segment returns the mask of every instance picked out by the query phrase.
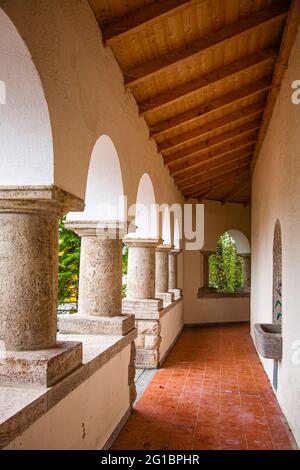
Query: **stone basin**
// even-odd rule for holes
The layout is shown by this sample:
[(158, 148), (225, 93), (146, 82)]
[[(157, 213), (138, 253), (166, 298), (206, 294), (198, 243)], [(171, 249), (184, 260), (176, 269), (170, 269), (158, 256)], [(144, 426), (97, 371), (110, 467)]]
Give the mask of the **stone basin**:
[(282, 333), (281, 324), (255, 324), (254, 329), (256, 347), (261, 356), (272, 359), (279, 360), (282, 358)]

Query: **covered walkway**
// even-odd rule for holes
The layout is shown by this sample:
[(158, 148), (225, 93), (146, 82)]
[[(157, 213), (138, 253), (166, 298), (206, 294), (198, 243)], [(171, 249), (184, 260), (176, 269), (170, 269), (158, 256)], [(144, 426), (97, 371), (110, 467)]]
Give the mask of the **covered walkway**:
[(150, 449), (154, 450), (169, 449), (193, 449), (197, 450), (224, 449), (260, 450), (271, 449), (286, 450), (296, 448), (293, 439), (253, 345), (249, 332), (248, 325), (230, 325), (222, 327), (190, 328), (184, 330), (179, 340), (168, 357), (162, 369), (158, 371), (142, 397), (135, 406), (133, 414), (113, 445), (113, 449)]

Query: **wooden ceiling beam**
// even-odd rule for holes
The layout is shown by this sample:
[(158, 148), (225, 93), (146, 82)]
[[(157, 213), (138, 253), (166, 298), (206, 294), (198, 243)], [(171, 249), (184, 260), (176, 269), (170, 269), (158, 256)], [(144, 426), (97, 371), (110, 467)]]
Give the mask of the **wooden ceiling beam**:
[(196, 197), (204, 191), (209, 189), (210, 187), (212, 191), (216, 186), (224, 184), (228, 182), (249, 174), (250, 165), (249, 164), (241, 172), (241, 168), (229, 171), (229, 172), (219, 176), (211, 178), (210, 180), (204, 183), (198, 184), (189, 190), (184, 191), (182, 192), (184, 197)]
[(206, 150), (210, 147), (225, 143), (243, 135), (253, 131), (259, 129), (261, 123), (260, 119), (256, 119), (237, 127), (231, 130), (211, 138), (189, 147), (187, 147), (182, 150), (164, 157), (165, 164), (169, 166), (174, 163), (179, 161), (182, 162), (190, 160), (197, 154), (197, 157), (200, 151)]
[(225, 80), (232, 79), (242, 73), (249, 72), (251, 69), (267, 63), (275, 63), (277, 56), (276, 48), (269, 48), (238, 60), (212, 71), (206, 75), (186, 83), (176, 88), (156, 96), (144, 102), (138, 103), (141, 117), (142, 116), (154, 110), (160, 109), (165, 106), (173, 103), (181, 99), (203, 90), (214, 83), (219, 85)]
[(210, 34), (200, 38), (192, 43), (171, 51), (150, 61), (129, 69), (123, 71), (125, 78), (125, 85), (131, 87), (136, 85), (147, 78), (151, 78), (157, 73), (196, 55), (204, 53), (232, 38), (236, 38), (245, 33), (267, 24), (272, 24), (285, 18), (288, 14), (289, 4), (288, 0), (278, 0), (264, 9), (256, 12), (245, 18), (243, 18), (232, 24), (224, 27)]
[(247, 180), (241, 182), (240, 180), (237, 184), (237, 185), (233, 186), (235, 187), (229, 191), (221, 201), (222, 205), (226, 204), (226, 203), (230, 202), (230, 198), (231, 199), (237, 195), (244, 189), (248, 186), (249, 182), (248, 178)]
[(200, 171), (202, 171), (206, 168), (212, 166), (212, 167), (220, 163), (230, 161), (234, 159), (242, 156), (246, 153), (253, 153), (254, 149), (255, 141), (245, 143), (235, 150), (234, 151), (224, 152), (220, 149), (218, 156), (203, 159), (202, 161), (191, 167), (189, 167), (177, 174), (173, 175), (170, 173), (174, 178), (175, 184), (180, 183), (185, 180), (194, 176)]
[(149, 4), (141, 7), (126, 15), (109, 23), (101, 22), (100, 15), (96, 16), (103, 32), (104, 38), (107, 44), (111, 45), (131, 35), (147, 25), (148, 26), (153, 23), (163, 20), (166, 16), (170, 16), (181, 9), (185, 8), (192, 1), (188, 0), (155, 0)]
[(260, 94), (270, 89), (271, 84), (269, 79), (262, 79), (226, 94), (211, 101), (191, 109), (191, 110), (181, 113), (173, 117), (157, 123), (150, 126), (150, 136), (155, 138), (179, 126), (189, 124), (202, 117), (207, 116), (211, 113), (217, 110), (223, 109), (252, 96)]
[(178, 190), (183, 191), (198, 184), (208, 181), (214, 177), (220, 176), (229, 171), (251, 164), (251, 158), (252, 152), (244, 153), (243, 155), (230, 161), (217, 164), (206, 170), (195, 174), (195, 175), (177, 184)]
[(279, 94), (283, 77), (286, 70), (292, 47), (294, 43), (300, 19), (300, 0), (293, 0), (291, 5), (282, 40), (278, 58), (275, 68), (271, 85), (263, 117), (263, 119), (252, 161), (251, 172), (253, 172), (271, 119), (278, 94)]
[(261, 100), (256, 104), (248, 106), (242, 108), (237, 111), (230, 113), (220, 118), (205, 124), (194, 129), (180, 134), (179, 135), (161, 143), (162, 144), (158, 144), (158, 149), (164, 156), (164, 152), (174, 148), (179, 145), (187, 143), (197, 138), (207, 136), (212, 132), (218, 129), (218, 130), (229, 125), (236, 123), (249, 117), (259, 115), (263, 113), (265, 106), (265, 100)]

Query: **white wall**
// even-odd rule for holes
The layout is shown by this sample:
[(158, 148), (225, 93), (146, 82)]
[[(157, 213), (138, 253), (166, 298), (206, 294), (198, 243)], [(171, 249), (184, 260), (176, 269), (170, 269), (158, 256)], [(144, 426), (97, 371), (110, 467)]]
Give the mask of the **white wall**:
[(48, 109), (39, 75), (33, 63), (29, 52), (23, 40), (4, 11), (0, 7), (0, 80), (5, 83), (6, 97), (5, 104), (0, 104), (0, 185), (28, 185), (32, 184), (43, 185), (52, 184), (54, 179), (52, 135)]
[[(242, 321), (249, 319), (250, 315), (249, 298), (222, 298), (218, 299), (212, 298), (198, 299), (197, 294), (198, 288), (203, 286), (203, 257), (199, 251), (184, 251), (184, 301), (184, 320), (186, 324), (213, 322)], [(230, 203), (223, 205), (221, 203), (212, 201), (205, 201), (204, 214), (204, 251), (214, 251), (220, 236), (227, 230), (240, 230), (250, 241), (251, 237), (251, 212), (249, 207), (244, 207), (243, 205)]]
[(128, 367), (130, 356), (130, 344), (112, 359), (38, 420), (21, 435), (9, 444), (5, 449), (48, 450), (93, 450), (102, 448), (129, 408)]
[[(299, 312), (300, 298), (299, 280), (300, 276), (300, 107), (291, 103), (292, 81), (300, 79), (300, 33), (299, 31), (292, 51), (281, 89), (253, 176), (252, 197), (252, 275), (251, 320), (252, 326), (258, 322), (272, 322), (272, 270), (273, 238), (276, 219), (280, 221), (282, 230), (283, 262), (282, 297), (283, 303), (283, 357), (279, 369), (277, 397), (286, 416), (299, 446), (300, 442), (300, 358), (299, 350), (300, 330), (300, 316)], [(272, 360), (263, 360), (263, 364), (271, 380), (272, 378)], [(292, 347), (297, 345), (298, 340), (298, 354)], [(293, 362), (293, 357), (298, 360), (298, 364)]]
[(160, 320), (161, 326), (161, 342), (159, 350), (160, 355), (160, 359), (162, 360), (175, 339), (181, 330), (183, 326), (183, 302), (181, 301), (170, 309)]
[(158, 155), (155, 142), (149, 138), (149, 131), (144, 119), (139, 117), (138, 108), (131, 92), (125, 90), (123, 76), (110, 48), (104, 47), (100, 29), (87, 0), (55, 0), (40, 2), (36, 0), (1, 0), (1, 6), (14, 23), (20, 34), (25, 40), (41, 79), (50, 113), (54, 148), (54, 181), (56, 185), (84, 199), (89, 163), (95, 143), (101, 135), (109, 135), (115, 146), (120, 162), (125, 193), (128, 197), (130, 205), (135, 203), (140, 179), (144, 173), (148, 173), (153, 183), (156, 203), (166, 203), (181, 202), (182, 198), (163, 163), (162, 157)]

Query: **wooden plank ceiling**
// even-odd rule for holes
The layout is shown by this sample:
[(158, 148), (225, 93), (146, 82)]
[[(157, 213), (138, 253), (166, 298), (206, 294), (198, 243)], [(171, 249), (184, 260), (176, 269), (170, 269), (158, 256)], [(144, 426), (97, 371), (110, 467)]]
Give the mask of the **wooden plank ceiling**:
[[(154, 140), (176, 184), (186, 198), (194, 197), (200, 200), (207, 198), (227, 202), (249, 203), (251, 194), (251, 164), (261, 126), (266, 127), (264, 114), (268, 98), (274, 92), (272, 85), (281, 81), (283, 70), (274, 78), (274, 71), (280, 62), (283, 67), (289, 57), (286, 48), (282, 59), (283, 44), (293, 5), (286, 0), (89, 0), (103, 33), (104, 41), (111, 47), (124, 75), (125, 86), (131, 90), (139, 107), (140, 115), (144, 117), (149, 127), (150, 135)], [(266, 119), (271, 119), (269, 108)]]

